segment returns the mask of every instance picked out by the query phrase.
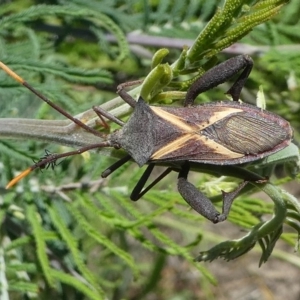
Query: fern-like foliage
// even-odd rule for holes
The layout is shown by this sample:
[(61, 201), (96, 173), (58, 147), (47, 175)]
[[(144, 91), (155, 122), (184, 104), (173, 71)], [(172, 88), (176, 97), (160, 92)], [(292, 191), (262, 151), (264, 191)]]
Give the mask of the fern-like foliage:
[[(88, 154), (61, 161), (54, 170), (40, 170), (28, 177), (13, 190), (5, 191), (4, 186), (17, 172), (27, 167), (43, 153), (45, 148), (52, 152), (66, 152), (65, 147), (52, 144), (79, 145), (78, 138), (83, 139), (82, 144), (94, 142), (85, 132), (67, 131), (69, 124), (58, 114), (27, 92), (4, 73), (0, 72), (0, 138), (18, 138), (23, 142), (16, 143), (3, 139), (0, 144), (1, 198), (0, 298), (61, 299), (147, 299), (148, 294), (154, 296), (180, 294), (189, 299), (206, 298), (205, 290), (196, 295), (187, 289), (170, 291), (164, 284), (168, 272), (163, 269), (176, 263), (171, 272), (181, 277), (186, 264), (200, 273), (204, 286), (217, 281), (200, 261), (221, 258), (231, 260), (248, 252), (257, 244), (261, 249), (260, 265), (268, 260), (279, 237), (292, 245), (300, 234), (299, 220), (300, 210), (297, 199), (276, 185), (290, 180), (289, 175), (298, 176), (299, 149), (294, 143), (283, 151), (247, 167), (194, 166), (198, 186), (221, 210), (221, 190), (233, 190), (240, 180), (254, 174), (259, 178), (272, 177), (273, 184), (255, 183), (244, 190), (244, 194), (235, 201), (228, 220), (248, 232), (244, 237), (216, 244), (221, 238), (207, 229), (206, 220), (189, 210), (179, 195), (173, 191), (176, 174), (171, 174), (168, 180), (161, 182), (137, 203), (130, 202), (128, 196), (143, 172), (131, 164), (124, 165), (110, 176), (109, 180), (99, 179), (102, 170), (112, 163), (112, 158), (100, 155), (117, 156), (114, 151)], [(45, 4), (26, 5), (24, 1), (14, 1), (1, 5), (0, 34), (0, 59), (56, 103), (94, 125), (94, 116), (89, 113), (90, 106), (103, 104), (107, 110), (120, 117), (129, 112), (115, 96), (115, 88), (107, 85), (124, 81), (124, 77), (136, 79), (146, 77), (142, 85), (132, 90), (133, 95), (139, 93), (150, 102), (170, 103), (183, 99), (189, 85), (224, 56), (221, 51), (237, 42), (256, 47), (255, 67), (243, 95), (245, 101), (254, 103), (259, 84), (263, 84), (268, 108), (289, 120), (294, 125), (296, 141), (299, 136), (299, 67), (299, 57), (292, 51), (299, 39), (297, 32), (291, 29), (298, 24), (298, 1), (273, 0), (268, 1), (228, 0), (220, 5), (220, 1), (133, 1), (60, 0)], [(146, 35), (183, 39), (182, 50), (146, 48), (127, 44), (126, 35), (137, 29), (142, 39)], [(199, 95), (199, 103), (223, 98), (226, 88)], [(251, 194), (261, 188), (274, 203), (268, 203)], [(212, 242), (214, 246), (194, 259), (207, 241)], [(295, 85), (286, 87), (286, 75), (295, 80)], [(284, 223), (294, 229), (293, 233), (282, 232)], [(187, 38), (194, 40), (191, 47), (183, 47)], [(283, 51), (280, 44), (291, 44), (291, 49)], [(262, 215), (269, 215), (269, 221), (261, 220)], [(278, 172), (286, 174), (277, 179)], [(151, 52), (152, 60), (146, 59)]]

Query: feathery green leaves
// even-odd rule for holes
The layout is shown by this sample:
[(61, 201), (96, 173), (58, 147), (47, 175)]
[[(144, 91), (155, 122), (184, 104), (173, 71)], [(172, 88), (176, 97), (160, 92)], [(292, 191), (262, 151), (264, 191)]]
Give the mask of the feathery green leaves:
[[(226, 238), (213, 233), (207, 227), (204, 219), (189, 209), (177, 193), (172, 191), (176, 184), (176, 174), (172, 174), (136, 203), (130, 201), (128, 195), (142, 172), (128, 163), (105, 180), (99, 179), (102, 170), (112, 162), (101, 154), (116, 156), (116, 151), (86, 155), (63, 160), (54, 170), (33, 173), (13, 190), (7, 191), (3, 188), (9, 179), (32, 163), (32, 158), (39, 159), (46, 147), (55, 152), (65, 152), (65, 148), (47, 144), (53, 134), (63, 133), (72, 139), (80, 138), (79, 132), (71, 135), (64, 120), (49, 108), (0, 71), (0, 112), (3, 117), (17, 119), (0, 119), (0, 136), (7, 138), (7, 127), (14, 128), (10, 137), (22, 139), (22, 142), (1, 141), (0, 147), (2, 235), (0, 257), (1, 271), (1, 295), (14, 292), (21, 296), (60, 299), (63, 295), (72, 298), (75, 294), (88, 299), (127, 298), (134, 292), (136, 298), (146, 298), (149, 293), (154, 294), (158, 286), (164, 287), (164, 269), (167, 265), (175, 275), (183, 276), (181, 262), (188, 263), (190, 270), (198, 270), (204, 283), (215, 283), (215, 279), (202, 263), (194, 261), (195, 253), (202, 251), (197, 260), (233, 259), (251, 250), (253, 246), (259, 245), (262, 252), (260, 264), (269, 258), (278, 239), (294, 244), (300, 233), (298, 200), (277, 187), (278, 183), (290, 180), (287, 175), (281, 181), (272, 178), (274, 184), (249, 186), (235, 202), (228, 220), (248, 233), (238, 240), (215, 243)], [(105, 108), (120, 118), (130, 112), (115, 95), (115, 87), (107, 86), (114, 81), (116, 85), (128, 77), (133, 79), (146, 78), (143, 84), (132, 90), (133, 95), (141, 93), (148, 101), (169, 103), (183, 99), (190, 84), (221, 59), (220, 51), (242, 39), (243, 44), (234, 44), (241, 54), (253, 50), (256, 65), (244, 91), (245, 101), (254, 103), (258, 86), (263, 83), (268, 108), (290, 120), (295, 128), (295, 138), (299, 139), (299, 67), (300, 63), (297, 45), (299, 36), (294, 28), (299, 24), (297, 12), (300, 4), (295, 0), (283, 7), (288, 1), (281, 0), (257, 1), (227, 0), (222, 7), (219, 1), (160, 1), (153, 3), (133, 0), (128, 2), (112, 1), (80, 0), (62, 1), (55, 5), (34, 5), (24, 8), (26, 4), (21, 1), (3, 5), (0, 23), (0, 58), (29, 82), (71, 113), (79, 114), (105, 101)], [(298, 147), (294, 144), (294, 148), (247, 168), (228, 169), (227, 177), (219, 177), (220, 173), (216, 168), (199, 169), (192, 179), (220, 208), (221, 190), (232, 190), (239, 180), (251, 171), (260, 176), (275, 176), (277, 168), (284, 166), (289, 174), (297, 176)], [(223, 99), (225, 88), (199, 96), (199, 102)], [(147, 47), (150, 36), (166, 37), (166, 45)], [(273, 201), (273, 205), (251, 194), (262, 187)], [(139, 45), (130, 45), (125, 36), (137, 30)], [(169, 43), (175, 38), (182, 38), (182, 47), (179, 51)], [(45, 129), (30, 140), (23, 132), (34, 133), (37, 127)], [(294, 230), (292, 234), (282, 233), (282, 224), (286, 224)], [(23, 121), (17, 117), (45, 118), (54, 121), (32, 120)], [(208, 240), (216, 246), (206, 252), (202, 250)], [(95, 126), (95, 117), (88, 111), (86, 120)], [(269, 221), (261, 222), (260, 215), (273, 215), (274, 204), (274, 215)], [(297, 83), (287, 88), (286, 75)], [(279, 44), (292, 44), (289, 50), (280, 48)], [(264, 24), (268, 20), (275, 17), (274, 21)], [(182, 291), (175, 291), (180, 298)]]

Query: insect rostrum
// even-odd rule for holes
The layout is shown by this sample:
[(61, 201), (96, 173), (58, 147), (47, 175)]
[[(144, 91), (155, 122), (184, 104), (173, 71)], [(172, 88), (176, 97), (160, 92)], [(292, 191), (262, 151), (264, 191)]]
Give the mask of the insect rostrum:
[[(244, 181), (235, 191), (228, 193), (223, 193), (223, 208), (221, 214), (216, 210), (210, 200), (206, 197), (193, 185), (187, 181), (190, 166), (189, 162), (203, 163), (219, 165), (229, 165), (240, 164), (260, 159), (287, 147), (292, 138), (292, 130), (288, 122), (279, 116), (261, 109), (255, 106), (238, 102), (242, 88), (252, 68), (252, 59), (247, 56), (237, 56), (211, 69), (193, 83), (187, 93), (183, 107), (150, 106), (140, 97), (137, 102), (122, 88), (118, 91), (120, 96), (135, 109), (126, 124), (108, 113), (103, 111), (98, 107), (93, 108), (100, 117), (104, 116), (122, 126), (120, 129), (106, 136), (87, 126), (66, 113), (62, 112), (66, 117), (95, 135), (101, 137), (101, 141), (92, 145), (73, 151), (61, 154), (53, 154), (44, 158), (15, 178), (7, 185), (10, 187), (33, 170), (51, 164), (60, 158), (82, 153), (95, 148), (107, 147), (122, 148), (129, 154), (101, 173), (104, 178), (130, 159), (134, 160), (139, 166), (148, 165), (144, 174), (138, 182), (131, 195), (131, 200), (137, 200), (161, 179), (173, 170), (178, 171), (178, 190), (181, 195), (191, 207), (211, 221), (217, 223), (226, 219), (233, 201), (239, 192), (248, 182)], [(227, 80), (241, 70), (243, 71), (228, 92), (232, 97), (234, 101), (213, 102), (202, 105), (193, 106), (194, 101), (198, 94), (210, 89)], [(144, 189), (145, 184), (151, 173), (156, 163), (165, 163), (171, 165), (160, 176)], [(41, 95), (5, 66), (0, 65), (8, 73), (39, 96)], [(42, 96), (43, 100), (61, 112), (51, 101)]]

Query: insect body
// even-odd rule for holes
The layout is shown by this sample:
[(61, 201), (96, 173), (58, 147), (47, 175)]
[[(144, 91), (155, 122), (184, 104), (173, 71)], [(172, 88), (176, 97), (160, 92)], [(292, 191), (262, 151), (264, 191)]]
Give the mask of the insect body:
[[(227, 194), (223, 192), (223, 211), (220, 215), (215, 209), (210, 201), (191, 184), (187, 180), (189, 169), (189, 162), (204, 163), (222, 165), (240, 164), (260, 159), (287, 147), (292, 137), (292, 130), (288, 122), (276, 115), (251, 105), (231, 101), (210, 103), (193, 107), (174, 108), (153, 106), (148, 106), (141, 97), (136, 104), (134, 112), (128, 122), (118, 131), (110, 135), (109, 140), (117, 147), (123, 148), (140, 166), (150, 162), (144, 179), (142, 178), (133, 191), (131, 196), (131, 200), (137, 200), (148, 191), (149, 187), (141, 193), (143, 187), (150, 174), (155, 163), (163, 162), (182, 163), (178, 178), (178, 190), (189, 205), (212, 222), (217, 223), (226, 219), (233, 201), (237, 194), (247, 183), (245, 180), (235, 191)], [(163, 176), (167, 175), (173, 168), (168, 168)]]
[[(7, 186), (10, 187), (33, 170), (51, 164), (60, 158), (82, 153), (92, 149), (104, 147), (113, 147), (117, 149), (123, 148), (128, 154), (103, 172), (101, 176), (106, 177), (119, 167), (132, 158), (140, 167), (146, 164), (149, 165), (131, 194), (131, 200), (137, 200), (161, 179), (173, 170), (178, 171), (178, 190), (187, 203), (199, 213), (215, 223), (225, 220), (230, 210), (231, 205), (234, 199), (247, 182), (243, 182), (236, 190), (230, 193), (223, 193), (223, 210), (220, 214), (210, 201), (193, 185), (187, 181), (190, 166), (190, 162), (224, 165), (240, 164), (260, 159), (285, 148), (290, 142), (292, 138), (292, 129), (287, 121), (276, 115), (251, 105), (238, 103), (238, 99), (243, 86), (252, 68), (252, 59), (246, 56), (238, 56), (227, 61), (206, 72), (202, 77), (194, 82), (188, 91), (183, 107), (150, 106), (140, 97), (137, 102), (123, 89), (118, 90), (119, 94), (134, 110), (127, 123), (125, 123), (98, 107), (94, 107), (94, 111), (102, 118), (102, 115), (123, 127), (107, 136), (106, 136), (87, 126), (64, 111), (61, 112), (75, 123), (97, 136), (102, 137), (100, 142), (71, 152), (60, 154), (53, 154), (44, 158), (12, 180)], [(244, 70), (228, 92), (235, 101), (213, 102), (205, 105), (193, 106), (194, 101), (198, 94), (207, 90), (225, 81), (240, 70)], [(166, 163), (170, 165), (165, 171), (147, 187), (143, 188), (156, 163)], [(5, 66), (0, 64), (2, 68), (17, 80), (29, 88), (41, 98), (57, 110), (62, 111), (56, 105), (36, 91), (22, 79)], [(175, 162), (176, 168), (172, 166)]]
[(149, 162), (186, 161), (191, 161), (212, 164), (221, 164), (230, 165), (253, 161), (269, 155), (287, 146), (292, 135), (291, 129), (288, 122), (278, 116), (254, 106), (231, 101), (210, 103), (193, 107), (169, 107), (149, 106), (140, 98), (130, 119), (122, 128), (109, 136), (109, 140), (118, 147), (122, 148), (141, 166)]

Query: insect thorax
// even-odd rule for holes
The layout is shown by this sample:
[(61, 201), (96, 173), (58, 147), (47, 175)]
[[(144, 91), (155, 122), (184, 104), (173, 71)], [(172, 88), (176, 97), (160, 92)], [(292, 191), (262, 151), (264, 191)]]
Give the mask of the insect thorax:
[(113, 143), (117, 143), (136, 161), (139, 166), (141, 166), (147, 163), (153, 151), (155, 142), (155, 131), (153, 130), (154, 122), (154, 118), (153, 113), (148, 105), (140, 98), (135, 107), (134, 111), (130, 117), (127, 123), (119, 130), (110, 135), (110, 139)]

